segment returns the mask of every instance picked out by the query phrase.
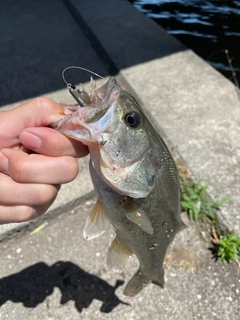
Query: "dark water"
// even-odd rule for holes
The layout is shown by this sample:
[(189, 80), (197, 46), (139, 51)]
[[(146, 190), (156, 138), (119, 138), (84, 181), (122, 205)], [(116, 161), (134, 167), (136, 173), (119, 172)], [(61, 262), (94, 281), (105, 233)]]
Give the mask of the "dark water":
[[(182, 0), (129, 0), (135, 7), (154, 20), (170, 33), (200, 56), (218, 70), (226, 77), (237, 84), (240, 84), (240, 1), (231, 0), (225, 1), (218, 0), (212, 1)], [(225, 50), (229, 51), (227, 57)], [(233, 76), (236, 75), (235, 82)]]

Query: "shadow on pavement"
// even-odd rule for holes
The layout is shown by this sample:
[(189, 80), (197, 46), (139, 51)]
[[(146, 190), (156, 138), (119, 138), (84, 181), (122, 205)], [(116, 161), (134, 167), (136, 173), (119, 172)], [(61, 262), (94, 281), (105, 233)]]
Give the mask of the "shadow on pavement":
[(26, 308), (34, 308), (45, 300), (46, 297), (52, 294), (54, 288), (57, 287), (60, 289), (62, 295), (60, 303), (64, 304), (71, 300), (75, 301), (75, 308), (81, 313), (83, 308), (88, 308), (92, 301), (96, 299), (103, 302), (100, 311), (105, 313), (109, 313), (120, 303), (127, 305), (127, 303), (121, 301), (115, 294), (116, 289), (123, 284), (123, 281), (117, 280), (114, 287), (110, 285), (105, 281), (96, 276), (86, 272), (76, 265), (71, 262), (59, 261), (50, 266), (42, 262), (36, 264), (25, 269), (20, 272), (1, 279), (0, 280), (0, 307), (9, 300), (16, 303), (22, 302)]

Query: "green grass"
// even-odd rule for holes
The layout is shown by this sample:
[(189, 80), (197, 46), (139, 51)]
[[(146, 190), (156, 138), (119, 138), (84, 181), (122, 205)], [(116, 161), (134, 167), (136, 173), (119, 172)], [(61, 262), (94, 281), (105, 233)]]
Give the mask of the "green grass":
[(221, 259), (224, 263), (228, 263), (232, 261), (236, 261), (239, 259), (240, 253), (240, 239), (237, 235), (233, 233), (229, 233), (229, 234), (222, 236), (220, 236), (220, 237), (218, 245), (218, 249), (217, 254)]
[(199, 221), (207, 225), (209, 230), (217, 257), (221, 259), (224, 263), (228, 263), (232, 261), (239, 263), (238, 260), (240, 257), (240, 238), (235, 234), (226, 230), (223, 230), (219, 224), (217, 216), (217, 212), (223, 204), (230, 200), (231, 197), (225, 197), (216, 201), (212, 201), (210, 197), (207, 194), (208, 185), (201, 186), (201, 181), (199, 181), (194, 184), (187, 182), (182, 182), (182, 200), (181, 204), (183, 209), (187, 212), (190, 220)]
[(189, 215), (190, 220), (194, 220), (196, 221), (201, 220), (205, 222), (210, 222), (214, 220), (217, 220), (217, 216), (216, 211), (222, 205), (230, 199), (230, 197), (226, 197), (213, 202), (207, 194), (208, 185), (201, 187), (201, 181), (199, 181), (193, 185), (185, 184), (183, 185), (182, 204), (183, 209), (185, 209)]

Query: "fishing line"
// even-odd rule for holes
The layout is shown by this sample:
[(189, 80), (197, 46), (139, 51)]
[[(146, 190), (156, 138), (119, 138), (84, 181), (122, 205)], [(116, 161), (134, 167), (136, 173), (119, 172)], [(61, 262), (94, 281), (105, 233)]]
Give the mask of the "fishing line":
[(87, 100), (86, 95), (89, 99), (89, 97), (87, 93), (84, 94), (84, 91), (80, 91), (80, 90), (70, 83), (66, 81), (65, 76), (65, 72), (69, 69), (79, 69), (83, 71), (85, 71), (98, 77), (102, 79), (104, 79), (103, 77), (96, 73), (92, 71), (82, 67), (76, 66), (69, 66), (62, 71), (62, 77), (64, 82), (65, 82), (70, 93), (77, 102), (81, 107), (87, 106), (89, 103), (88, 98)]
[[(81, 92), (73, 85), (69, 82), (67, 82), (65, 76), (65, 72), (69, 69), (79, 69), (83, 71), (85, 71), (98, 77), (102, 79), (105, 79), (102, 76), (88, 69), (78, 66), (68, 66), (70, 67), (66, 67), (62, 72), (62, 78), (64, 82), (65, 82), (70, 93), (82, 108), (83, 107), (89, 104), (81, 97)], [(123, 89), (116, 83), (114, 85), (123, 92), (135, 103), (138, 102), (136, 100), (133, 96)], [(138, 105), (139, 107), (139, 104), (137, 103)]]
[(68, 87), (73, 85), (70, 84), (72, 83), (67, 82), (65, 76), (65, 72), (69, 69), (79, 69), (85, 71), (98, 77), (102, 79), (104, 79), (103, 77), (96, 73), (88, 69), (82, 67), (76, 66), (68, 66), (70, 67), (66, 67), (62, 72), (62, 76), (63, 80), (66, 84)]

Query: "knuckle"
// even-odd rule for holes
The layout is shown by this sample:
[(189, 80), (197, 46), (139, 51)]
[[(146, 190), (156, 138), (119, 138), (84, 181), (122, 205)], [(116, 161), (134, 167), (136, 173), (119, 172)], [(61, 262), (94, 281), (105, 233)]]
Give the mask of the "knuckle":
[(34, 198), (34, 203), (37, 205), (43, 205), (48, 204), (48, 203), (53, 201), (55, 198), (58, 192), (58, 188), (56, 186), (52, 185), (44, 185), (42, 184), (38, 190), (39, 191), (35, 193)]
[(53, 101), (50, 99), (46, 97), (37, 97), (32, 100), (32, 103), (35, 107), (35, 105), (39, 107), (39, 108), (48, 109), (49, 109), (49, 105), (51, 105)]
[(10, 174), (13, 179), (19, 182), (25, 182), (26, 180), (26, 163), (23, 158), (19, 157), (18, 160), (19, 161), (14, 161), (10, 163)]
[(15, 215), (14, 219), (16, 223), (25, 222), (31, 220), (37, 217), (37, 215), (36, 211), (33, 207), (23, 206), (18, 206), (16, 210), (15, 211)]
[(46, 97), (36, 97), (38, 98), (34, 98), (31, 102), (32, 110), (37, 113), (38, 117), (39, 116), (39, 112), (40, 110), (43, 114), (44, 115), (51, 115), (53, 112), (54, 109), (57, 113), (57, 110), (62, 113), (63, 112), (63, 108), (61, 105)]
[(64, 169), (66, 180), (66, 182), (69, 182), (75, 179), (78, 174), (79, 168), (78, 163), (76, 159), (72, 157), (65, 157)]

